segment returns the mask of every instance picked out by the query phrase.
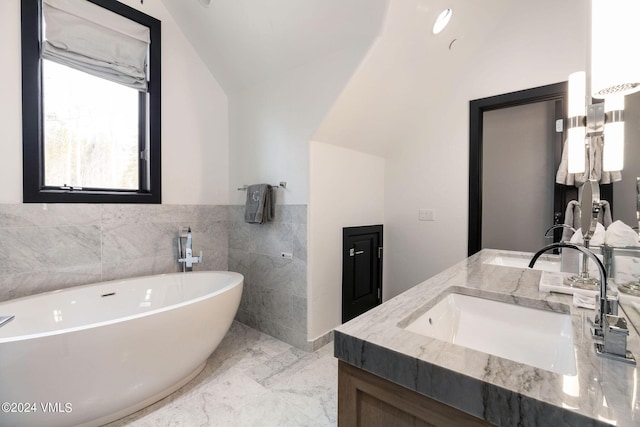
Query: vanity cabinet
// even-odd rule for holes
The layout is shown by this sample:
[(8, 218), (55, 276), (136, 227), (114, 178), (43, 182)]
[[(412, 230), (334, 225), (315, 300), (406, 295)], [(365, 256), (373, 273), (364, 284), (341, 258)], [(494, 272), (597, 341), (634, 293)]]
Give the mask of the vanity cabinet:
[(370, 373), (355, 367), (343, 361), (339, 361), (338, 382), (338, 427), (362, 426), (371, 427), (452, 427), (459, 426), (463, 427), (488, 426), (494, 425), (475, 417)]

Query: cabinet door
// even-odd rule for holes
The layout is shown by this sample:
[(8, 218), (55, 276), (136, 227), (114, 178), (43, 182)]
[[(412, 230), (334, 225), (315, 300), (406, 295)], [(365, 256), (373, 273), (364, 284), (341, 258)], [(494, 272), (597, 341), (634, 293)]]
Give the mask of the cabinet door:
[(338, 393), (338, 427), (362, 426), (375, 427), (466, 427), (492, 426), (492, 424), (396, 384), (343, 362), (339, 360)]
[(350, 227), (343, 229), (343, 263), (342, 286), (342, 319), (343, 323), (359, 315), (381, 303), (382, 281), (382, 241), (383, 225), (375, 225), (374, 226)]

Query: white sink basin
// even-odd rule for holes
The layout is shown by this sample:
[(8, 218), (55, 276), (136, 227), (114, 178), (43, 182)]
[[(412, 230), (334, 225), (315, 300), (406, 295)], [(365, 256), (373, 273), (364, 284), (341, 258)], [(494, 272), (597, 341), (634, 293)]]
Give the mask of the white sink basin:
[[(522, 268), (528, 268), (529, 263), (534, 255), (523, 254), (499, 253), (484, 263), (495, 265)], [(533, 269), (537, 270), (555, 272), (561, 272), (561, 258), (557, 255), (542, 255), (537, 261), (533, 268)]]
[(521, 363), (566, 375), (576, 375), (576, 370), (571, 319), (569, 314), (542, 310), (455, 293), (450, 293), (424, 314), (404, 328), (409, 331)]

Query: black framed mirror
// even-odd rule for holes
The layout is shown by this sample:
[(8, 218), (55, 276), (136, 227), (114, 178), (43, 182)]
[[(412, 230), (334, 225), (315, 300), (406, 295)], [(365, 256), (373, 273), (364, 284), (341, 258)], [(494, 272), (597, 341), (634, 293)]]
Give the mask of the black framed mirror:
[[(469, 202), (468, 231), (468, 255), (472, 255), (483, 248), (483, 173), (485, 166), (483, 133), (486, 113), (497, 110), (537, 103), (548, 102), (552, 104), (553, 114), (557, 120), (566, 118), (567, 94), (568, 85), (566, 81), (552, 84), (499, 95), (470, 101), (469, 171)], [(577, 199), (577, 188), (559, 184), (555, 184), (553, 192), (553, 217), (548, 220), (554, 224), (562, 222), (565, 208), (569, 200)], [(553, 167), (557, 168), (561, 158), (564, 133), (560, 128), (552, 138), (554, 163)], [(601, 187), (603, 199), (613, 202), (613, 191), (611, 183)], [(506, 205), (506, 200), (504, 208), (508, 215), (518, 215), (514, 210), (518, 206)], [(559, 240), (562, 232), (557, 229), (554, 241)], [(543, 235), (545, 229), (538, 232)]]

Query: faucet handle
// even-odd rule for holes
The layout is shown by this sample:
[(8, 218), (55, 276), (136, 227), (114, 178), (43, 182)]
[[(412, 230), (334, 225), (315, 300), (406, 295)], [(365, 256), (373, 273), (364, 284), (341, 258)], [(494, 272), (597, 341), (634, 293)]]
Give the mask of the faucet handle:
[(627, 350), (627, 339), (629, 332), (626, 319), (618, 316), (610, 315), (603, 315), (603, 342), (595, 344), (596, 353), (602, 356), (612, 359), (635, 365), (636, 361), (632, 353)]
[(625, 335), (629, 336), (629, 332), (626, 320), (622, 317), (617, 316), (613, 315), (606, 315), (607, 326), (608, 328), (608, 332)]

